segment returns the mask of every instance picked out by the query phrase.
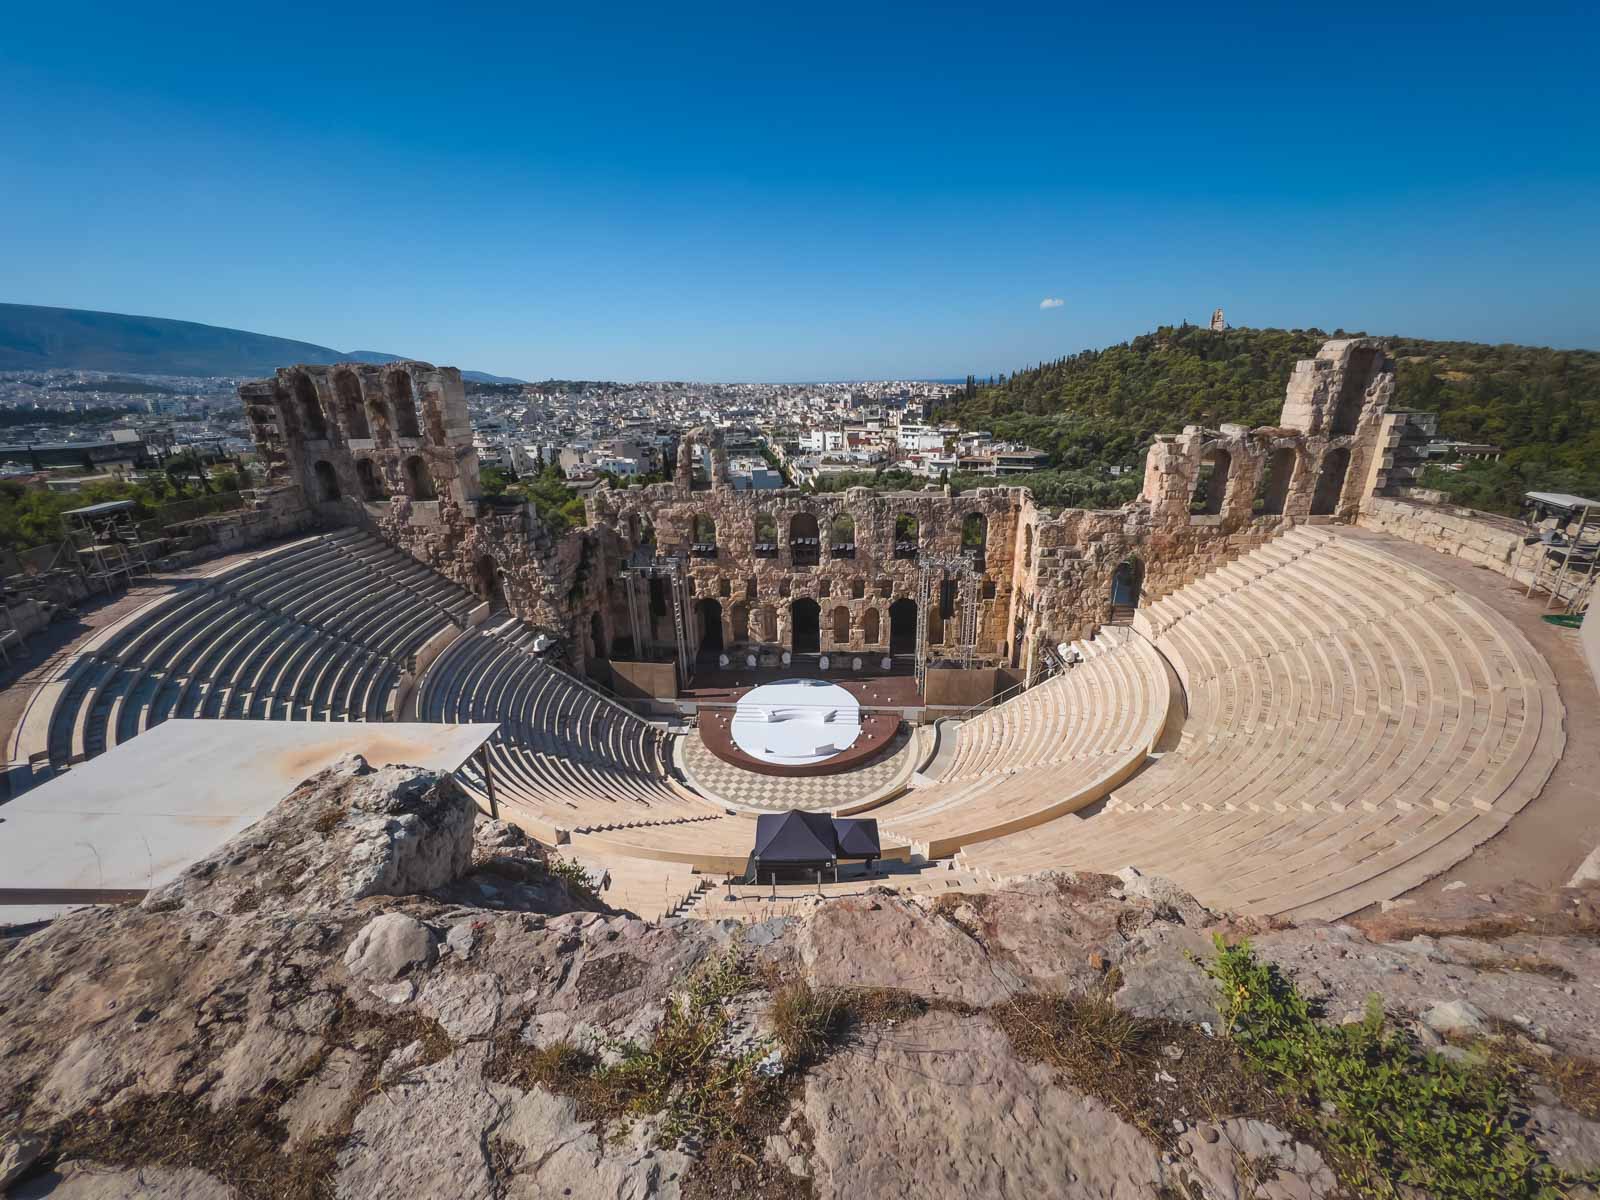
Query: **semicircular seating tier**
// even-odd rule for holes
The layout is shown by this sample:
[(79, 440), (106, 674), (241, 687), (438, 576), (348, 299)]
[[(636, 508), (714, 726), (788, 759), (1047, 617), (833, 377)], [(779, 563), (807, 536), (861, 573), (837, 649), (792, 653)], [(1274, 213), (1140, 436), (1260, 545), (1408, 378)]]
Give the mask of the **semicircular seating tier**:
[(1187, 694), (1188, 712), (1178, 744), (1113, 792), (1101, 811), (963, 849), (960, 864), (1003, 878), (1052, 867), (1112, 872), (1127, 866), (1170, 877), (1211, 906), (1249, 913), (1333, 919), (1394, 896), (1447, 869), (1497, 832), (1542, 789), (1564, 748), (1563, 709), (1549, 666), (1514, 627), (1482, 603), (1384, 550), (1383, 536), (1334, 525), (1298, 528), (1139, 612), (1134, 629), (1153, 640), (1175, 669)]
[(966, 846), (1036, 826), (1100, 801), (1145, 763), (1178, 700), (1176, 680), (1150, 643), (1125, 629), (1108, 627), (1083, 648), (1085, 661), (960, 725), (953, 755), (934, 783), (918, 787), (865, 814), (877, 818), (880, 828), (930, 858), (946, 857)]
[[(502, 726), (488, 746), (492, 784), (505, 816), (547, 844), (563, 843), (572, 832), (715, 820), (721, 812), (680, 786), (667, 773), (667, 735), (585, 683), (543, 661), (530, 648), (535, 632), (513, 620), (492, 629), (469, 630), (442, 653), (419, 683), (417, 710), (420, 720), (452, 722), (496, 721)], [(487, 808), (487, 784), (475, 763), (457, 774)]]
[(12, 745), (12, 759), (45, 770), (62, 769), (104, 751), (171, 717), (339, 721), (394, 720), (403, 683), (415, 670), (419, 654), (453, 636), (481, 603), (475, 596), (396, 549), (361, 531), (343, 530), (299, 540), (211, 574), (195, 574), (87, 641), (31, 698)]

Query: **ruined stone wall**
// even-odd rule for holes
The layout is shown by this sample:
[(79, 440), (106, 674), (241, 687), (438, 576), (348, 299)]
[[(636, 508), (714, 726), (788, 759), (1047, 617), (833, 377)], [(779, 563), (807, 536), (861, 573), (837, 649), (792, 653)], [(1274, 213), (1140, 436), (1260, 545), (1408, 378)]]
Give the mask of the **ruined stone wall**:
[[(921, 564), (937, 557), (966, 560), (977, 578), (979, 612), (976, 654), (1000, 661), (1011, 654), (1010, 620), (1019, 514), (1032, 500), (1021, 488), (980, 489), (954, 498), (937, 491), (882, 494), (859, 488), (841, 494), (809, 495), (796, 490), (736, 491), (723, 485), (695, 491), (688, 477), (696, 443), (710, 436), (699, 430), (682, 442), (676, 482), (622, 491), (602, 489), (590, 500), (591, 521), (609, 531), (618, 546), (628, 547), (652, 537), (657, 552), (685, 556), (697, 647), (708, 619), (719, 620), (722, 645), (730, 654), (793, 646), (795, 603), (810, 600), (818, 605), (820, 652), (873, 657), (890, 652), (892, 604), (917, 600)], [(958, 621), (930, 615), (936, 603), (918, 617), (929, 622), (930, 653), (953, 652), (960, 642)], [(709, 446), (713, 467), (725, 458), (714, 439)], [(910, 553), (896, 551), (896, 541), (915, 544)], [(897, 520), (903, 535), (913, 521), (911, 537), (896, 537)], [(978, 545), (969, 531), (974, 527), (982, 529)], [(815, 548), (801, 543), (815, 536)]]
[[(1113, 588), (1148, 604), (1262, 543), (1284, 526), (1305, 521), (1354, 519), (1365, 501), (1373, 520), (1389, 519), (1368, 498), (1385, 473), (1397, 423), (1384, 417), (1393, 389), (1393, 367), (1377, 341), (1330, 341), (1291, 376), (1280, 426), (1253, 430), (1232, 425), (1159, 436), (1148, 453), (1141, 498), (1120, 510), (1042, 510), (1025, 487), (995, 487), (952, 497), (937, 489), (891, 494), (734, 491), (727, 483), (727, 455), (716, 430), (694, 430), (681, 440), (672, 483), (619, 490), (601, 487), (588, 500), (588, 528), (554, 540), (529, 507), (483, 501), (459, 372), (422, 363), (289, 368), (240, 390), (273, 481), (304, 496), (306, 508), (322, 520), (362, 521), (415, 557), (526, 620), (564, 636), (566, 656), (578, 670), (612, 654), (657, 658), (676, 649), (670, 581), (622, 577), (626, 564), (677, 554), (686, 564), (683, 586), (693, 653), (710, 636), (731, 655), (794, 648), (797, 616), (815, 604), (820, 652), (870, 659), (890, 652), (897, 612), (916, 604), (907, 651), (919, 623), (927, 632), (930, 659), (952, 656), (961, 644), (962, 590), (920, 596), (922, 567), (953, 559), (969, 565), (943, 573), (976, 580), (977, 662), (1027, 669), (1042, 645), (1086, 637), (1113, 616)], [(708, 480), (693, 478), (699, 447), (707, 450)]]
[(567, 604), (583, 555), (581, 541), (556, 543), (528, 505), (482, 500), (479, 471), (459, 370), (410, 361), (379, 366), (348, 364), (283, 368), (271, 379), (242, 384), (239, 392), (271, 482), (283, 490), (294, 489), (305, 509), (322, 524), (363, 524), (454, 581), (534, 624), (570, 634)]

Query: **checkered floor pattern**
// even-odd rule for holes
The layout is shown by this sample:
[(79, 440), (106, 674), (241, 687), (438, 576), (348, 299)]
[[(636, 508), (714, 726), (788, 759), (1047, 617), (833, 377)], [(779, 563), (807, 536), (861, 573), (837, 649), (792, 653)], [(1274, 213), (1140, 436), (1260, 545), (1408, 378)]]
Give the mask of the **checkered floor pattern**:
[(689, 777), (700, 789), (730, 803), (776, 809), (804, 808), (827, 809), (862, 799), (884, 787), (907, 771), (912, 748), (909, 732), (902, 728), (890, 741), (879, 758), (850, 772), (812, 777), (775, 777), (743, 770), (716, 757), (703, 744), (697, 732), (690, 731), (684, 739), (683, 760)]

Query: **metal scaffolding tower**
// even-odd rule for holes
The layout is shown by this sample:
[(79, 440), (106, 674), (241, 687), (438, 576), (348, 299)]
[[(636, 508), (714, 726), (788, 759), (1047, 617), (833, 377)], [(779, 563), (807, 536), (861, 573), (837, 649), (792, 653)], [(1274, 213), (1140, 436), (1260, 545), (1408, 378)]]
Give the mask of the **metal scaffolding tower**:
[(1538, 516), (1555, 515), (1565, 520), (1564, 528), (1547, 530), (1535, 537), (1526, 538), (1513, 575), (1519, 578), (1528, 554), (1533, 554), (1526, 593), (1529, 597), (1536, 588), (1547, 593), (1546, 611), (1556, 607), (1570, 616), (1584, 611), (1593, 590), (1597, 564), (1600, 560), (1600, 501), (1562, 494), (1528, 493), (1526, 498)]
[(134, 514), (135, 506), (132, 501), (110, 501), (64, 512), (68, 542), (78, 561), (77, 565), (91, 585), (101, 587), (109, 594), (121, 579), (128, 585), (138, 576), (151, 574), (151, 568)]

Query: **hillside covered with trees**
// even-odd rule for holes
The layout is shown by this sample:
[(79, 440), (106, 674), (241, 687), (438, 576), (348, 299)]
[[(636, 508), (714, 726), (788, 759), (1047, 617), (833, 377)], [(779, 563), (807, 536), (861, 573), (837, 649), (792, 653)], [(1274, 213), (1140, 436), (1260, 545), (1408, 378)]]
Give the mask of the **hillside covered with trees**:
[[(1176, 432), (1187, 424), (1276, 425), (1293, 363), (1313, 356), (1328, 337), (1356, 335), (1318, 330), (1232, 329), (1221, 332), (1187, 325), (1163, 328), (1110, 348), (1082, 352), (992, 381), (970, 380), (938, 416), (1045, 450), (1052, 456), (1052, 469), (1027, 478), (1039, 499), (1050, 505), (1115, 504), (1138, 494), (1144, 451), (1157, 432)], [(1530, 489), (1600, 493), (1600, 352), (1384, 337), (1397, 366), (1396, 408), (1438, 412), (1441, 437), (1499, 445), (1508, 452), (1500, 464), (1469, 464), (1461, 471), (1431, 470), (1426, 482), (1465, 504), (1493, 511), (1516, 512), (1521, 492)], [(1131, 469), (1118, 479), (1109, 474), (1117, 466)]]

